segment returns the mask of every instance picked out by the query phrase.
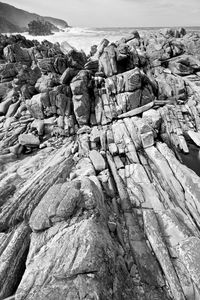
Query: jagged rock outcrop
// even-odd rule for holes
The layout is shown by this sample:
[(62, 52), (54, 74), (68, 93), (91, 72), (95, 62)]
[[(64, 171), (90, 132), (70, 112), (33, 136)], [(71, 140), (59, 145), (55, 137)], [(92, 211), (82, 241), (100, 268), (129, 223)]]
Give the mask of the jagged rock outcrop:
[[(199, 62), (198, 57), (197, 36), (181, 30), (161, 32), (156, 35), (140, 37), (137, 31), (115, 43), (104, 40), (92, 50), (89, 58), (66, 43), (54, 45), (48, 42), (29, 45), (22, 40), (23, 46), (11, 39), (9, 44), (1, 43), (3, 59), (0, 69), (2, 80), (0, 87), (1, 102), (0, 107), (0, 238), (2, 242), (0, 248), (0, 277), (3, 283), (0, 287), (0, 299), (15, 294), (14, 299), (106, 299), (110, 300), (133, 299), (169, 299), (179, 300), (200, 298), (200, 272), (198, 248), (200, 244), (200, 207), (199, 203), (200, 177), (181, 162), (181, 153), (190, 154), (190, 142), (200, 146)], [(27, 58), (23, 53), (29, 54), (29, 65)]]

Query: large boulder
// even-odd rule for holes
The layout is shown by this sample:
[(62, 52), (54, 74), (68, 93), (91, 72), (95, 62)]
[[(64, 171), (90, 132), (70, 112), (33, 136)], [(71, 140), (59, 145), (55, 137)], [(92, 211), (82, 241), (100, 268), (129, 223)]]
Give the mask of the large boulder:
[(41, 93), (39, 94), (38, 94), (34, 96), (29, 100), (26, 100), (26, 104), (27, 108), (31, 114), (35, 119), (44, 119), (44, 116), (42, 103), (41, 99), (42, 97), (42, 93)]
[(117, 70), (116, 55), (116, 47), (112, 44), (107, 47), (104, 48), (104, 52), (101, 55), (99, 59), (100, 69), (101, 70), (102, 70), (107, 77), (109, 77), (115, 74), (117, 74)]
[(106, 167), (106, 164), (104, 159), (102, 155), (96, 150), (91, 150), (89, 154), (89, 158), (90, 158), (93, 164), (96, 171), (99, 172), (103, 171)]
[(75, 180), (69, 183), (67, 182), (63, 184), (58, 184), (51, 187), (34, 211), (31, 217), (30, 222), (30, 226), (34, 231), (38, 231), (46, 229), (52, 226), (56, 223), (64, 220), (67, 221), (72, 216), (76, 214), (76, 212), (82, 208), (89, 211), (98, 207), (102, 204), (102, 197), (100, 192), (97, 186), (91, 180), (83, 176), (81, 180)]
[(175, 74), (182, 76), (189, 75), (199, 71), (200, 69), (200, 61), (194, 58), (193, 56), (189, 55), (183, 55), (179, 57), (170, 61), (169, 60), (168, 68)]
[(25, 48), (20, 47), (18, 44), (11, 44), (4, 48), (4, 55), (7, 61), (11, 63), (20, 62), (26, 65), (29, 65), (30, 67), (32, 60), (31, 62), (31, 57), (28, 50)]
[(4, 64), (0, 64), (0, 74), (1, 82), (4, 82), (13, 80), (17, 74), (18, 73), (16, 68), (16, 64), (14, 63), (6, 63)]
[(59, 75), (54, 73), (49, 73), (48, 75), (44, 75), (40, 77), (37, 81), (35, 85), (36, 90), (39, 92), (45, 92), (54, 87), (55, 86), (59, 85)]
[(158, 93), (158, 97), (161, 99), (173, 98), (177, 100), (185, 100), (187, 99), (187, 95), (185, 83), (183, 79), (174, 75), (164, 71), (164, 72), (156, 74), (156, 80), (158, 84), (159, 89)]

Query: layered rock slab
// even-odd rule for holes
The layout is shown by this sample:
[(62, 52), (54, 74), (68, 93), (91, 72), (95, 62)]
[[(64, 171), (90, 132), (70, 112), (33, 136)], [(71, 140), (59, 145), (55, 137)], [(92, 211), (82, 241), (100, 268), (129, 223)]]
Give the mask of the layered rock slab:
[[(17, 291), (16, 299), (89, 299), (95, 298), (104, 299), (130, 299), (131, 295), (134, 295), (134, 288), (129, 277), (121, 282), (121, 276), (127, 277), (126, 267), (124, 267), (118, 251), (116, 243), (112, 240), (105, 222), (107, 217), (106, 216), (104, 200), (101, 192), (95, 183), (88, 178), (84, 178), (67, 183), (69, 191), (71, 190), (73, 200), (77, 199), (74, 187), (78, 185), (82, 186), (78, 203), (76, 200), (77, 208), (73, 207), (70, 214), (65, 215), (65, 220), (58, 218), (59, 207), (65, 200), (69, 205), (69, 196), (62, 201), (58, 200), (58, 195), (54, 194), (49, 190), (33, 213), (30, 222), (32, 229), (37, 232), (32, 233), (30, 249), (26, 265), (26, 270)], [(54, 222), (45, 226), (47, 216), (52, 215), (52, 204), (55, 208), (57, 202), (61, 203), (57, 207), (57, 218), (54, 212)], [(52, 187), (56, 192), (59, 187), (62, 190), (66, 184), (65, 183), (61, 186), (56, 185)], [(45, 225), (39, 227), (38, 224)]]

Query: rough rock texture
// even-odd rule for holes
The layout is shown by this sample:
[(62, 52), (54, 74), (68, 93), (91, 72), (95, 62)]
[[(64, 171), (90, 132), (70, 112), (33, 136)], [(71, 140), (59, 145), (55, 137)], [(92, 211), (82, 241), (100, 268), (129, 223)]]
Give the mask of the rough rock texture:
[(65, 42), (60, 45), (45, 41), (41, 43), (34, 42), (30, 43), (22, 38), (0, 38), (0, 209), (0, 299), (16, 294), (13, 299), (68, 299), (151, 300), (160, 299), (173, 300), (200, 299), (199, 263), (200, 229), (200, 177), (181, 162), (180, 153), (191, 155), (191, 143), (200, 146), (200, 93), (199, 70), (200, 66), (199, 37), (196, 33), (186, 33), (184, 29), (169, 30), (143, 35), (135, 31), (113, 44), (104, 39), (98, 47), (93, 47), (88, 58), (82, 51), (78, 51)]

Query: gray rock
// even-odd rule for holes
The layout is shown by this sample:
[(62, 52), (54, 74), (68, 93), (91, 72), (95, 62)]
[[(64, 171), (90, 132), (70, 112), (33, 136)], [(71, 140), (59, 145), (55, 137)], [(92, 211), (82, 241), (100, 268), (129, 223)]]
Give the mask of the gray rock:
[(67, 68), (63, 73), (61, 77), (60, 78), (60, 83), (63, 84), (69, 84), (73, 78), (73, 77), (77, 75), (78, 71), (72, 68)]
[(106, 164), (104, 159), (102, 155), (96, 150), (93, 150), (89, 152), (89, 157), (91, 160), (93, 164), (96, 171), (99, 172), (103, 171), (106, 167)]
[[(23, 266), (24, 262), (26, 258), (26, 253), (29, 246), (30, 238), (30, 228), (25, 224), (23, 223), (9, 233), (0, 233), (0, 279), (1, 283), (0, 290), (0, 298), (3, 299), (6, 297), (11, 296), (15, 291), (19, 283), (19, 275)], [(7, 276), (9, 276), (9, 280), (7, 280)]]
[(161, 124), (161, 116), (159, 110), (152, 109), (148, 109), (150, 110), (143, 112), (143, 117), (145, 121), (146, 122), (154, 129), (159, 129), (159, 128)]
[(12, 101), (11, 97), (10, 99), (8, 99), (0, 103), (0, 116), (6, 115), (6, 114), (8, 110), (10, 105), (11, 105)]
[(154, 145), (154, 136), (152, 131), (149, 132), (141, 134), (141, 139), (143, 147), (143, 148), (147, 148), (150, 147)]
[(23, 134), (19, 135), (18, 140), (20, 144), (25, 146), (32, 147), (38, 147), (40, 145), (40, 141), (38, 137), (30, 133), (28, 134)]
[(200, 255), (199, 251), (200, 243), (200, 239), (196, 237), (189, 237), (181, 242), (176, 248), (176, 249), (183, 264), (184, 264), (188, 271), (193, 281), (194, 281), (198, 288), (200, 288)]
[(33, 117), (37, 119), (44, 119), (44, 116), (42, 104), (41, 100), (42, 94), (38, 94), (34, 96), (29, 100), (26, 100), (26, 104), (27, 108)]

